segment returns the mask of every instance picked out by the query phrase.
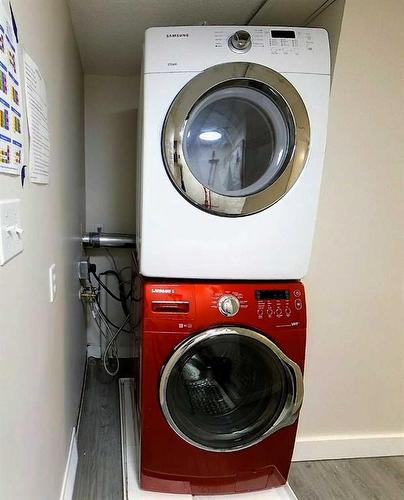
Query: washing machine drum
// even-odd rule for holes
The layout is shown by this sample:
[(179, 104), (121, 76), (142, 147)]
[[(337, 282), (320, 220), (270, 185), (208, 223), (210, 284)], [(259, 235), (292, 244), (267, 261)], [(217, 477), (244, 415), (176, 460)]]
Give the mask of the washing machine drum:
[(179, 92), (168, 111), (163, 128), (162, 141), (163, 158), (169, 176), (177, 190), (189, 201), (198, 207), (216, 215), (241, 216), (258, 212), (272, 205), (285, 195), (297, 180), (305, 165), (310, 144), (310, 129), (308, 115), (302, 99), (293, 85), (280, 74), (264, 66), (250, 63), (227, 63), (212, 67), (196, 76)]
[(160, 401), (162, 410), (167, 421), (174, 431), (186, 441), (199, 448), (218, 452), (238, 450), (252, 446), (277, 430), (294, 422), (300, 408), (303, 394), (302, 375), (300, 368), (266, 337), (255, 331), (239, 327), (211, 329), (189, 338), (177, 347), (162, 371), (160, 386)]

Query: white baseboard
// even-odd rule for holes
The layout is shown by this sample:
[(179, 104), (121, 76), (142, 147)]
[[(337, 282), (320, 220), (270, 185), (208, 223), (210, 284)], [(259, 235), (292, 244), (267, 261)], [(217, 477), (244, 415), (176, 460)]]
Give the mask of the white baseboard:
[(357, 435), (336, 435), (322, 436), (307, 438), (301, 438), (297, 440), (292, 461), (298, 461), (319, 460), (366, 457), (389, 456), (404, 455), (404, 433), (398, 434), (379, 434)]
[(66, 466), (60, 498), (60, 500), (72, 500), (73, 496), (75, 480), (78, 462), (78, 457), (77, 438), (76, 429), (77, 428), (73, 427), (69, 450)]

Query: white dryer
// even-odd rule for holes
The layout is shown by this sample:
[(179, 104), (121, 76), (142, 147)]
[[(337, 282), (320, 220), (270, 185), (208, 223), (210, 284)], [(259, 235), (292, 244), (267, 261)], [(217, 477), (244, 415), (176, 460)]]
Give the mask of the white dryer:
[(324, 29), (267, 27), (195, 26), (168, 28), (151, 28), (146, 31), (142, 80), (142, 99), (138, 207), (138, 247), (140, 271), (143, 276), (215, 279), (297, 279), (305, 276), (310, 258), (325, 146), (330, 79), (328, 34)]

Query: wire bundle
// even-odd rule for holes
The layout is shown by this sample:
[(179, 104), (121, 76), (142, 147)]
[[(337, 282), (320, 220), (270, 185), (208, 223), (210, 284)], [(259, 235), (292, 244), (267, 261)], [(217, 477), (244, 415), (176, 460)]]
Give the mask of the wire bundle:
[[(91, 303), (91, 311), (99, 333), (104, 337), (106, 344), (104, 351), (101, 355), (105, 371), (111, 376), (115, 376), (119, 371), (119, 360), (117, 343), (117, 339), (121, 332), (130, 333), (130, 329), (125, 329), (125, 326), (129, 323), (131, 316), (127, 302), (132, 294), (132, 288), (127, 293), (124, 286), (132, 281), (130, 280), (123, 280), (122, 277), (123, 270), (130, 269), (130, 265), (119, 270), (112, 255), (108, 252), (113, 264), (114, 269), (109, 269), (97, 274), (95, 265), (90, 265), (89, 272), (89, 281), (92, 282), (92, 275), (98, 283), (95, 302)], [(125, 319), (119, 326), (110, 320), (102, 308), (100, 302), (100, 298), (101, 288), (110, 296), (121, 304)], [(102, 276), (112, 276), (116, 278), (119, 292), (119, 296), (110, 289), (101, 279)], [(111, 362), (110, 357), (115, 360), (115, 368), (112, 370), (110, 366)], [(103, 331), (102, 324), (105, 328), (106, 332)]]

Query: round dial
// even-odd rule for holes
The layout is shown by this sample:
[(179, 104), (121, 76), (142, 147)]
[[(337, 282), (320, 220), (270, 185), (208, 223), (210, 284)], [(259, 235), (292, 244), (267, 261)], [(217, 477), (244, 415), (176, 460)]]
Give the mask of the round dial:
[(240, 308), (240, 304), (238, 298), (233, 295), (224, 295), (219, 298), (218, 303), (218, 309), (224, 316), (229, 317), (233, 316), (237, 314)]
[(231, 50), (238, 52), (247, 52), (251, 47), (252, 42), (251, 41), (251, 35), (247, 31), (243, 30), (239, 30), (232, 35), (229, 39), (229, 46)]

